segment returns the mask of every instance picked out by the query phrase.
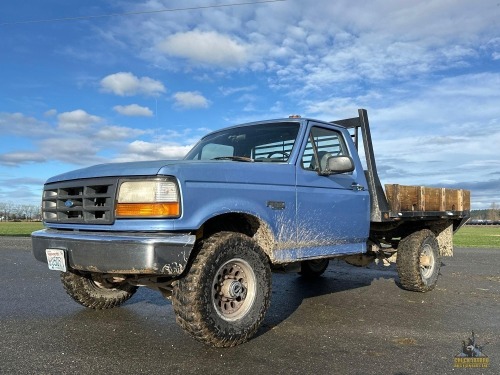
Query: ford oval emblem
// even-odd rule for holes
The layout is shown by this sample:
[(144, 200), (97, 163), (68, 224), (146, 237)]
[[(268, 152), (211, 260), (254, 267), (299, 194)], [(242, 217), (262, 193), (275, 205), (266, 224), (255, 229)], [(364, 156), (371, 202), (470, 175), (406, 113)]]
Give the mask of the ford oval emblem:
[(74, 206), (74, 202), (70, 199), (66, 200), (68, 201), (65, 201), (64, 205), (69, 208), (73, 207)]

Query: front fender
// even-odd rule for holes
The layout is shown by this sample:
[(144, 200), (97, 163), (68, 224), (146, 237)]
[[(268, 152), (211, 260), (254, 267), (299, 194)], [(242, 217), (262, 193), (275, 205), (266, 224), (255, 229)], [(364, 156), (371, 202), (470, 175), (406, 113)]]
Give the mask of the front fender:
[(222, 215), (233, 213), (244, 214), (252, 216), (271, 228), (272, 232), (276, 236), (276, 226), (273, 217), (274, 212), (269, 208), (264, 205), (249, 199), (226, 197), (228, 198), (220, 197), (220, 198), (209, 200), (205, 200), (190, 209), (186, 207), (182, 220), (179, 220), (176, 226), (176, 230), (182, 230), (190, 228), (199, 228), (209, 220)]

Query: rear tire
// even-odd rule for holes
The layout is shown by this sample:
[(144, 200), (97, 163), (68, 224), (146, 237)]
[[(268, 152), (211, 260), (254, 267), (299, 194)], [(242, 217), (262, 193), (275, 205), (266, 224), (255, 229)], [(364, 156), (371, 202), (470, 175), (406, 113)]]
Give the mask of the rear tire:
[(438, 243), (433, 232), (427, 229), (424, 229), (411, 234), (400, 241), (397, 251), (397, 268), (401, 286), (405, 289), (412, 291), (425, 292), (432, 290), (436, 286), (440, 270), (441, 262)]
[(186, 275), (173, 283), (173, 292), (172, 301), (178, 324), (194, 338), (206, 344), (218, 347), (231, 347), (245, 342), (256, 333), (269, 307), (271, 291), (271, 272), (268, 259), (256, 242), (243, 234), (230, 232), (218, 232), (200, 243), (199, 251)]
[(137, 287), (126, 283), (114, 283), (101, 277), (100, 274), (69, 272), (61, 272), (61, 281), (68, 295), (72, 297), (78, 303), (86, 307), (94, 309), (108, 309), (120, 306), (126, 301), (132, 297), (137, 290)]
[(329, 263), (329, 259), (316, 259), (314, 260), (307, 260), (301, 262), (301, 268), (300, 275), (304, 278), (308, 279), (312, 279), (320, 277), (324, 273), (328, 267)]

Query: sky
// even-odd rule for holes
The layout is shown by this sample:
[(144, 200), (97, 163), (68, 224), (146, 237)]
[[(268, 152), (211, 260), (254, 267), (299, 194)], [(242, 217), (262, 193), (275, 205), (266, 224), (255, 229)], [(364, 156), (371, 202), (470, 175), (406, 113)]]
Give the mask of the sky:
[(44, 181), (53, 175), (99, 163), (181, 158), (200, 137), (219, 128), (246, 122), (286, 117), (292, 114), (328, 121), (356, 116), (358, 107), (368, 110), (377, 165), (382, 183), (461, 188), (472, 190), (472, 209), (484, 209), (500, 203), (500, 0), (368, 0), (286, 0), (282, 1), (194, 0), (107, 1), (25, 0), (0, 2), (0, 202), (39, 204)]

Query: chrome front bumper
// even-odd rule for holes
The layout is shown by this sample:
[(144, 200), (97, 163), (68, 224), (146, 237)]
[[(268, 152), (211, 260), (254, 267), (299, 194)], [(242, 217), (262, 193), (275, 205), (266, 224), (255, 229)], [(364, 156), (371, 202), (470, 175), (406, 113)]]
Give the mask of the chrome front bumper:
[(48, 229), (32, 232), (32, 251), (37, 260), (47, 263), (46, 249), (59, 249), (64, 250), (69, 269), (103, 273), (126, 274), (143, 274), (174, 276), (180, 275), (185, 269), (190, 255), (195, 243), (196, 236), (188, 234), (168, 233), (122, 233), (65, 231)]

